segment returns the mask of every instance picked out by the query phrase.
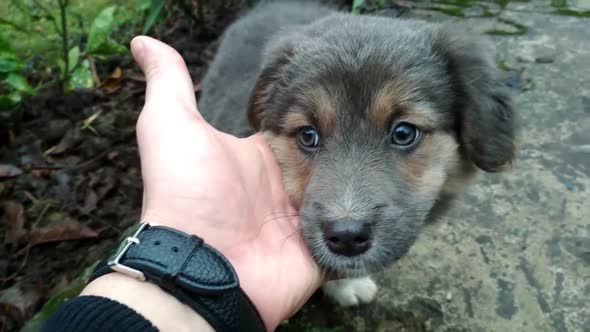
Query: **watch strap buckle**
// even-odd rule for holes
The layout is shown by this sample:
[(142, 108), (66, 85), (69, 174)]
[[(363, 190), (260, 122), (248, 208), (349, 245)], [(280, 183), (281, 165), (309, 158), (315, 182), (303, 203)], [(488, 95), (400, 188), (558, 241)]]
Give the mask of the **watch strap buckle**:
[(133, 245), (137, 245), (141, 242), (138, 235), (150, 225), (148, 223), (142, 222), (131, 228), (128, 232), (133, 235), (126, 237), (126, 242), (122, 242), (117, 249), (111, 256), (108, 261), (108, 265), (112, 270), (134, 278), (140, 281), (146, 281), (146, 277), (144, 273), (138, 270), (125, 265), (120, 262), (123, 257), (129, 250)]

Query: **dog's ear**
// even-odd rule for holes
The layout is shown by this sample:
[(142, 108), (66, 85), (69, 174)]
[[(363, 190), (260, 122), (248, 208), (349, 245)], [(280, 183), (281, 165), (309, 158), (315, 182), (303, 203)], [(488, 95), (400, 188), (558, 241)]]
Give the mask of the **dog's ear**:
[(293, 35), (282, 37), (269, 42), (269, 46), (264, 56), (263, 69), (258, 78), (250, 96), (247, 115), (249, 123), (256, 131), (265, 130), (265, 117), (270, 105), (271, 100), (276, 94), (278, 90), (285, 82), (287, 78), (284, 72), (284, 68), (289, 62), (295, 51), (297, 37)]
[(486, 45), (479, 40), (450, 28), (444, 28), (439, 31), (435, 44), (435, 50), (440, 53), (447, 61), (447, 70), (451, 77), (452, 87), (455, 97), (452, 107), (459, 112), (459, 121), (458, 126), (461, 144), (469, 159), (479, 168), (487, 172), (496, 172), (501, 171), (512, 162), (515, 154), (515, 143), (516, 119), (511, 96), (508, 88), (499, 77), (499, 71), (491, 59), (491, 52), (486, 49)]

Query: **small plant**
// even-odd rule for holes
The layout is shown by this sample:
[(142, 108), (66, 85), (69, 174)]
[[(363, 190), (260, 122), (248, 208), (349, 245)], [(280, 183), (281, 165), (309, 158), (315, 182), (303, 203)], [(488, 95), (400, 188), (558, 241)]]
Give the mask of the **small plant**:
[(352, 8), (352, 12), (356, 14), (360, 14), (371, 4), (377, 8), (382, 8), (386, 6), (386, 4), (387, 0), (377, 0), (373, 1), (361, 0), (353, 0)]
[(204, 0), (195, 1), (187, 0), (143, 0), (142, 4), (140, 8), (148, 11), (143, 27), (142, 34), (148, 33), (156, 21), (162, 18), (164, 8), (167, 2), (171, 5), (175, 5), (194, 23), (203, 24), (204, 18), (203, 10), (208, 1)]
[(115, 12), (118, 6), (111, 6), (104, 9), (99, 13), (93, 21), (88, 36), (88, 41), (83, 52), (78, 45), (70, 48), (70, 39), (68, 35), (67, 24), (67, 12), (68, 0), (58, 0), (60, 9), (60, 18), (52, 17), (51, 20), (61, 22), (61, 27), (55, 24), (56, 31), (62, 38), (62, 56), (57, 63), (60, 70), (60, 84), (63, 90), (66, 91), (78, 88), (89, 88), (94, 86), (94, 81), (91, 71), (90, 60), (94, 57), (101, 58), (108, 55), (120, 54), (124, 54), (128, 51), (126, 47), (116, 42), (110, 37), (117, 26), (115, 18)]
[(201, 21), (205, 0), (136, 0), (105, 6), (110, 1), (50, 0), (1, 0), (0, 11), (4, 14), (0, 18), (0, 124), (4, 124), (12, 115), (8, 110), (14, 109), (26, 96), (33, 95), (49, 86), (57, 86), (65, 93), (80, 88), (93, 88), (100, 82), (95, 67), (96, 63), (105, 60), (108, 56), (127, 54), (130, 50), (119, 41), (128, 42), (131, 37), (139, 33), (146, 34), (157, 24), (167, 18), (173, 5), (193, 21)]
[[(3, 4), (3, 8), (11, 7), (13, 16), (0, 18), (0, 25), (3, 29), (0, 44), (0, 109), (12, 108), (18, 104), (24, 95), (34, 94), (38, 89), (33, 89), (27, 81), (25, 72), (29, 72), (28, 77), (35, 81), (44, 80), (39, 77), (40, 70), (35, 76), (32, 70), (38, 70), (43, 68), (26, 68), (24, 59), (33, 58), (40, 60), (45, 67), (56, 68), (59, 74), (49, 74), (50, 82), (44, 82), (43, 86), (58, 83), (62, 91), (66, 92), (78, 88), (90, 88), (95, 85), (91, 67), (95, 59), (102, 60), (105, 56), (128, 53), (127, 48), (112, 39), (112, 35), (123, 23), (120, 17), (115, 17), (119, 6), (110, 6), (105, 8), (93, 19), (88, 34), (84, 32), (84, 17), (71, 8), (78, 3), (70, 0), (58, 0), (54, 2), (39, 0), (12, 0)], [(9, 41), (19, 41), (14, 46), (21, 46), (20, 52), (12, 48)], [(131, 18), (138, 19), (127, 12), (123, 20)], [(33, 44), (43, 42), (43, 46)], [(37, 49), (30, 52), (31, 46)], [(78, 25), (74, 24), (77, 18)]]
[(128, 48), (113, 40), (111, 36), (118, 24), (115, 18), (115, 12), (118, 6), (111, 6), (102, 10), (93, 21), (88, 36), (88, 41), (83, 52), (81, 51), (79, 46), (72, 47), (62, 61), (59, 62), (64, 81), (68, 83), (67, 89), (84, 88), (89, 88), (94, 87), (94, 81), (91, 69), (90, 63), (95, 58), (102, 59), (106, 56), (118, 54), (124, 54), (128, 52)]
[(0, 125), (5, 124), (9, 120), (12, 115), (10, 111), (21, 102), (23, 96), (35, 94), (35, 89), (29, 85), (24, 73), (25, 69), (25, 64), (14, 52), (9, 46), (7, 41), (0, 34)]
[(142, 32), (142, 34), (146, 34), (152, 27), (158, 18), (162, 15), (162, 11), (167, 0), (145, 0), (143, 6), (143, 8), (149, 12), (145, 20)]
[[(68, 17), (67, 13), (68, 11), (69, 0), (56, 0), (59, 8), (59, 15), (55, 15), (52, 11), (39, 0), (32, 0), (32, 3), (28, 6), (32, 6), (36, 10), (31, 12), (30, 19), (39, 19), (39, 15), (35, 14), (38, 10), (41, 14), (41, 18), (48, 20), (52, 23), (55, 31), (61, 38), (62, 57), (61, 62), (58, 62), (61, 70), (61, 74), (59, 82), (64, 91), (69, 84), (70, 72), (69, 51)], [(23, 3), (18, 4), (21, 8), (27, 6)], [(16, 3), (19, 1), (13, 1)]]

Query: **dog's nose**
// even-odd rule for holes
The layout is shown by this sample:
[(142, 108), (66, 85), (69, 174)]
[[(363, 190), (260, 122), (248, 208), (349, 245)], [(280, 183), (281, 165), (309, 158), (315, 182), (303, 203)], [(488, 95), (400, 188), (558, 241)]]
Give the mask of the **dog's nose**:
[(371, 245), (372, 231), (371, 226), (369, 223), (358, 221), (334, 221), (324, 223), (322, 227), (323, 235), (329, 250), (336, 254), (347, 256), (352, 256), (359, 255), (367, 251)]

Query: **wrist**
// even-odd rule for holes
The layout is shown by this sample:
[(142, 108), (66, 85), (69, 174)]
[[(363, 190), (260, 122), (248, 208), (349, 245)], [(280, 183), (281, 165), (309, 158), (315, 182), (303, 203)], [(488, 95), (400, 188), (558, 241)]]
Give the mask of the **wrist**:
[(119, 273), (115, 272), (99, 277), (87, 285), (80, 295), (82, 296), (91, 295), (105, 297), (123, 304), (134, 310), (148, 320), (161, 331), (214, 331), (208, 323), (196, 312), (157, 286), (149, 282), (142, 282)]
[[(221, 331), (240, 331), (244, 329), (251, 331), (265, 331), (265, 325), (256, 308), (240, 287), (238, 277), (230, 262), (220, 252), (203, 241), (200, 237), (166, 226), (141, 222), (124, 233), (118, 246), (111, 252), (109, 256), (98, 263), (90, 279), (91, 281), (115, 271), (143, 282), (147, 280), (162, 288), (167, 296), (172, 296), (205, 319), (213, 329)], [(141, 290), (133, 288), (135, 292), (141, 294)], [(162, 315), (157, 310), (156, 315)], [(136, 299), (141, 301), (143, 297)]]

